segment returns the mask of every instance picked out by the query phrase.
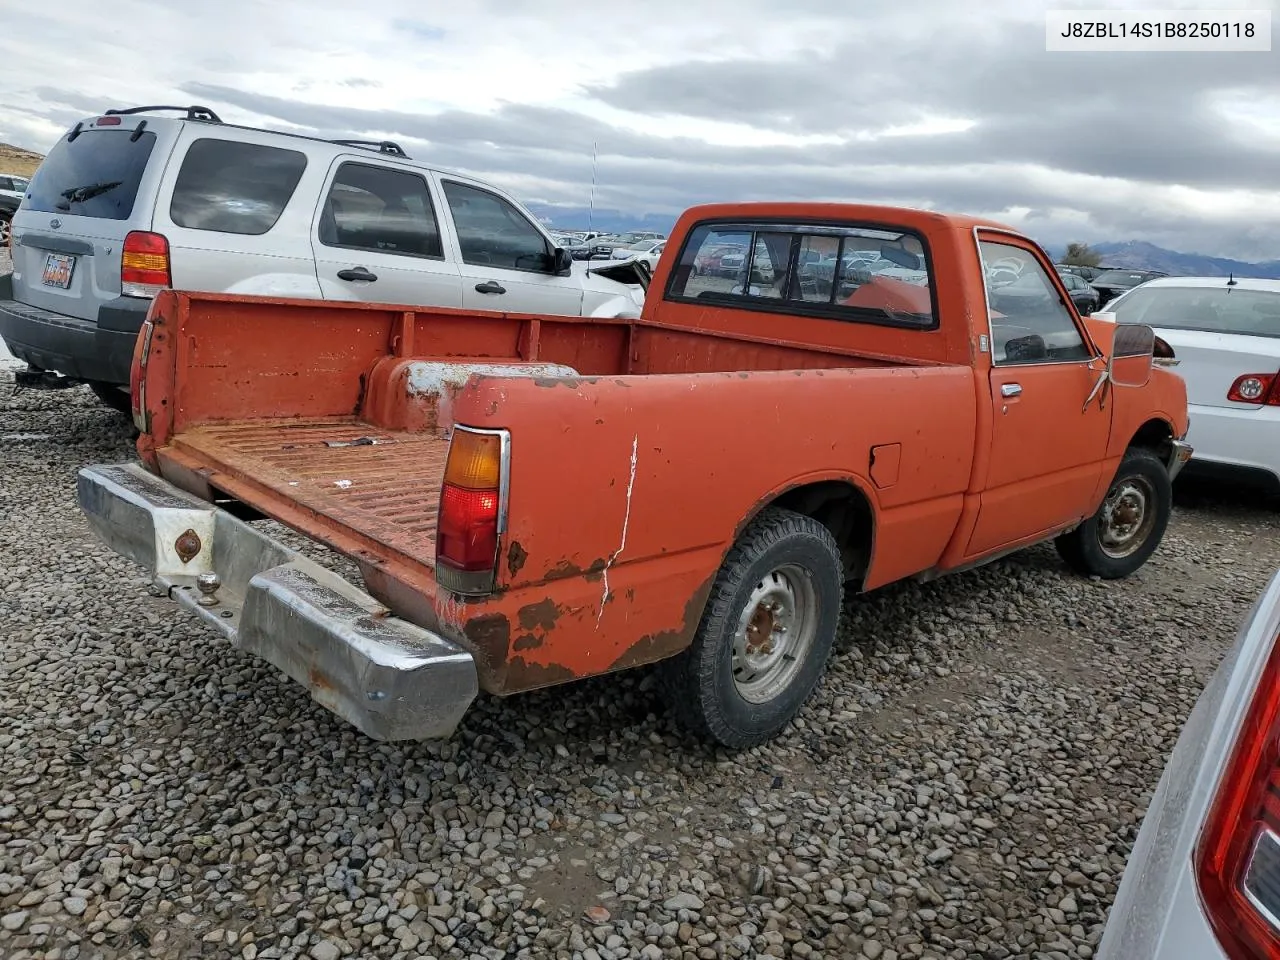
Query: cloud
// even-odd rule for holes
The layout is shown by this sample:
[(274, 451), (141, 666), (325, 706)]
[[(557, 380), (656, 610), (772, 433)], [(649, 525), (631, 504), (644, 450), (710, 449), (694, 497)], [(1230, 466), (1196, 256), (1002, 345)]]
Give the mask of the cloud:
[[(1047, 243), (1138, 238), (1196, 252), (1270, 260), (1280, 248), (1280, 203), (1273, 183), (1280, 164), (1280, 76), (1275, 54), (1085, 54), (1044, 52), (1044, 10), (1050, 6), (1106, 6), (1101, 2), (993, 0), (980, 9), (936, 0), (895, 5), (867, 2), (785, 8), (770, 0), (706, 0), (695, 7), (672, 0), (585, 8), (524, 0), (485, 0), (434, 9), (427, 20), (410, 0), (389, 0), (361, 11), (357, 31), (345, 0), (284, 0), (271, 4), (226, 0), (216, 17), (157, 0), (117, 0), (111, 18), (148, 23), (147, 57), (96, 27), (106, 15), (87, 0), (68, 0), (25, 17), (22, 39), (0, 36), (0, 88), (6, 91), (0, 138), (44, 149), (76, 118), (118, 104), (198, 100), (232, 121), (325, 136), (395, 138), (414, 156), (493, 180), (532, 203), (584, 207), (597, 154), (596, 208), (673, 216), (691, 203), (729, 199), (817, 199), (892, 202), (1005, 218)], [(1241, 0), (1233, 6), (1275, 8), (1277, 3)], [(1165, 0), (1158, 7), (1195, 6), (1182, 0)], [(1129, 0), (1120, 9), (1158, 5)]]

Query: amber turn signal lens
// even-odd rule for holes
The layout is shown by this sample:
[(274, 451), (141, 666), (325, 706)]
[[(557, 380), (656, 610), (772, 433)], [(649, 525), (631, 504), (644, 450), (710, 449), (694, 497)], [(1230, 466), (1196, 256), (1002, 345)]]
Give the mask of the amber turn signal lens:
[(478, 433), (462, 429), (455, 429), (451, 442), (444, 479), (446, 483), (460, 488), (472, 490), (495, 490), (500, 486), (501, 470), (501, 436), (493, 434)]

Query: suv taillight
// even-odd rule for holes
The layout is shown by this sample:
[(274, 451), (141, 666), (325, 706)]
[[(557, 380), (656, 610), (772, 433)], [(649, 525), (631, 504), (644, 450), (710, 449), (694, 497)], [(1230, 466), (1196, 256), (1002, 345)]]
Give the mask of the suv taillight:
[(1212, 805), (1196, 853), (1196, 879), (1206, 913), (1221, 945), (1232, 960), (1257, 960), (1280, 957), (1280, 713), (1280, 650), (1273, 649), (1243, 718), (1239, 734)]
[(140, 231), (132, 231), (126, 236), (122, 250), (120, 279), (122, 296), (152, 298), (162, 289), (171, 286), (169, 246), (166, 238), (162, 234)]
[(494, 585), (499, 538), (505, 530), (510, 438), (508, 431), (455, 427), (451, 439), (441, 492), (436, 531), (436, 578), (440, 586), (456, 594), (475, 595), (491, 592)]

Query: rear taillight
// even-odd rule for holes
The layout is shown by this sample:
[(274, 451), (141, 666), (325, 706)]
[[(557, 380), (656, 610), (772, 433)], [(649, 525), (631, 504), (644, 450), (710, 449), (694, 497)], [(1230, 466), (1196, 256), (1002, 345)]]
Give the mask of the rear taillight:
[(1207, 819), (1196, 854), (1197, 881), (1207, 916), (1221, 945), (1232, 960), (1255, 960), (1280, 957), (1280, 651), (1275, 651), (1263, 671), (1240, 728), (1240, 732)]
[(450, 444), (439, 506), (436, 542), (436, 580), (443, 588), (458, 594), (471, 595), (488, 593), (493, 590), (499, 538), (505, 530), (506, 514), (505, 502), (509, 473), (509, 434), (505, 431), (455, 427)]
[(1280, 406), (1280, 374), (1270, 374), (1253, 373), (1240, 376), (1233, 382), (1227, 396), (1228, 400), (1250, 404)]
[(120, 279), (122, 296), (152, 298), (161, 290), (171, 285), (169, 246), (167, 240), (163, 235), (144, 231), (133, 231), (126, 236), (122, 250)]

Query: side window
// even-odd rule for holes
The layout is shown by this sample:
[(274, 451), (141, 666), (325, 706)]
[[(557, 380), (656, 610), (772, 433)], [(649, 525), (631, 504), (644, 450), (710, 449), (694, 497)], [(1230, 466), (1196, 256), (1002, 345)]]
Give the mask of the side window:
[(668, 286), (667, 297), (673, 300), (719, 301), (732, 306), (833, 319), (929, 329), (937, 327), (928, 255), (921, 237), (901, 230), (835, 224), (770, 226), (707, 223), (694, 227), (686, 240)]
[(325, 246), (417, 257), (443, 258), (443, 249), (436, 215), (425, 178), (418, 174), (371, 164), (344, 161), (337, 171), (320, 215), (319, 240)]
[(18, 189), (14, 181), (6, 177), (0, 177), (0, 190), (8, 190), (10, 191)]
[(998, 365), (1089, 360), (1092, 355), (1048, 274), (1030, 251), (1007, 243), (983, 240), (979, 244), (986, 277), (993, 363)]
[(548, 272), (552, 265), (551, 249), (542, 233), (510, 203), (492, 193), (454, 181), (443, 180), (444, 190), (459, 240), (463, 262), (468, 264), (534, 272)]
[(192, 229), (244, 235), (263, 235), (274, 226), (293, 194), (306, 166), (306, 156), (298, 151), (228, 140), (202, 138), (194, 141), (189, 148), (178, 173), (170, 208), (170, 216), (175, 225)]

